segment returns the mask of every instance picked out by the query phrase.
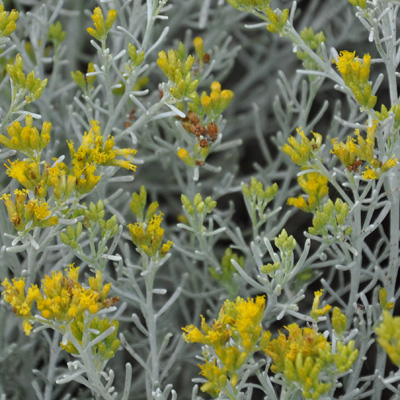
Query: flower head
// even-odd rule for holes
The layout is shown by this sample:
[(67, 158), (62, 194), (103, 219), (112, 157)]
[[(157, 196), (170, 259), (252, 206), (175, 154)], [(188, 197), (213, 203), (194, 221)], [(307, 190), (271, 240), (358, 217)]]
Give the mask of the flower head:
[(377, 97), (371, 94), (372, 88), (369, 78), (370, 73), (371, 57), (369, 54), (364, 54), (362, 61), (358, 58), (356, 58), (355, 52), (341, 51), (338, 60), (334, 60), (337, 66), (338, 71), (340, 72), (345, 83), (352, 91), (357, 102), (362, 106), (366, 108), (373, 108), (377, 102)]
[(300, 196), (297, 198), (289, 198), (287, 203), (303, 210), (307, 212), (313, 212), (316, 208), (320, 206), (322, 200), (328, 193), (328, 179), (322, 175), (316, 172), (306, 174), (302, 175), (298, 178), (298, 182), (303, 190), (308, 196), (307, 198)]

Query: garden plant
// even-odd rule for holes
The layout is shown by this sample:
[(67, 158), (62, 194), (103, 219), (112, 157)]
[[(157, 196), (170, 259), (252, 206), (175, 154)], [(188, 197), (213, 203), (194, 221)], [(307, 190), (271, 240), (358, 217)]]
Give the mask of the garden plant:
[(398, 278), (400, 225), (400, 97), (398, 87), (400, 55), (399, 14), (400, 0), (86, 0), (2, 0), (0, 8), (0, 400), (134, 399), (159, 400), (191, 399), (195, 400), (400, 399), (400, 287)]

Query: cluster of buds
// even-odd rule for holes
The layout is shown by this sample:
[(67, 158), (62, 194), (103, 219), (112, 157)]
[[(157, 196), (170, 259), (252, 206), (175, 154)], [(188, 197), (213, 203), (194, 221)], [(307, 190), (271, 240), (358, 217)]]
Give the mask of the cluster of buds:
[(139, 66), (143, 63), (145, 54), (143, 50), (139, 53), (138, 53), (136, 48), (133, 44), (129, 43), (128, 44), (128, 52), (131, 63), (131, 65), (127, 65), (126, 68), (129, 72), (133, 70)]
[(268, 342), (270, 334), (263, 331), (261, 324), (265, 308), (265, 299), (262, 295), (252, 299), (245, 299), (237, 297), (235, 301), (226, 300), (220, 311), (218, 319), (210, 326), (201, 315), (201, 330), (193, 325), (183, 327), (184, 337), (187, 342), (206, 344), (207, 350), (203, 353), (206, 357), (204, 365), (200, 365), (202, 375), (208, 380), (200, 389), (214, 397), (220, 392), (228, 392), (228, 386), (235, 387), (239, 378), (238, 371), (250, 355)]
[(56, 50), (64, 40), (66, 36), (66, 31), (62, 30), (62, 25), (60, 21), (58, 21), (54, 24), (51, 24), (49, 28), (48, 34), (48, 38), (53, 44), (55, 48)]
[(250, 12), (255, 9), (260, 10), (264, 10), (269, 4), (271, 0), (227, 0), (229, 4), (233, 7), (242, 11), (246, 11)]
[(23, 71), (23, 60), (19, 53), (16, 56), (14, 64), (7, 64), (6, 69), (10, 77), (12, 83), (13, 93), (13, 98), (14, 100), (17, 96), (21, 97), (25, 95), (25, 101), (29, 103), (40, 98), (43, 90), (47, 84), (47, 79), (42, 80), (41, 82), (40, 78), (36, 78), (34, 70), (27, 75)]
[(324, 176), (315, 171), (310, 173), (304, 174), (298, 177), (298, 182), (301, 187), (308, 197), (300, 195), (296, 198), (288, 198), (287, 203), (300, 209), (307, 212), (313, 212), (320, 207), (323, 199), (328, 193), (329, 190), (328, 185), (328, 179)]
[(4, 6), (2, 2), (0, 4), (0, 37), (6, 37), (16, 30), (17, 27), (16, 22), (18, 18), (19, 14), (15, 9), (8, 13), (8, 12), (4, 10)]
[(364, 10), (365, 10), (367, 6), (367, 0), (348, 0), (351, 5), (359, 7)]
[(263, 184), (254, 177), (252, 177), (249, 185), (242, 184), (243, 195), (248, 199), (257, 204), (257, 208), (261, 209), (265, 207), (266, 203), (268, 204), (276, 195), (279, 186), (275, 183), (268, 187), (264, 188)]
[(379, 291), (379, 303), (383, 310), (387, 310), (388, 311), (393, 309), (394, 307), (394, 302), (392, 301), (387, 302), (387, 292), (385, 288), (383, 287), (381, 287)]
[[(95, 357), (95, 363), (98, 370), (100, 370), (104, 362), (114, 356), (120, 345), (120, 341), (117, 336), (118, 332), (119, 322), (118, 320), (110, 320), (107, 318), (100, 319), (97, 315), (88, 323), (89, 327), (85, 327), (84, 315), (82, 313), (79, 317), (75, 318), (73, 322), (70, 325), (70, 329), (75, 341), (75, 340), (80, 344), (82, 344), (84, 338), (85, 332), (90, 331), (90, 336), (87, 340), (91, 342), (111, 328), (113, 329), (112, 333), (102, 340), (93, 345), (92, 352)], [(79, 351), (70, 339), (65, 345), (61, 342), (61, 347), (70, 354), (78, 355)]]
[(212, 267), (209, 268), (210, 275), (215, 279), (219, 281), (227, 288), (229, 292), (237, 292), (238, 286), (234, 281), (234, 274), (237, 272), (232, 262), (232, 258), (240, 267), (244, 268), (245, 260), (243, 256), (239, 256), (238, 254), (233, 252), (230, 247), (225, 250), (224, 255), (221, 260), (220, 265), (220, 271), (218, 271)]
[(180, 42), (177, 50), (172, 49), (168, 50), (168, 54), (161, 50), (158, 54), (157, 64), (169, 80), (171, 84), (169, 90), (171, 94), (175, 99), (180, 100), (192, 96), (195, 92), (199, 82), (198, 79), (193, 79), (191, 71), (196, 59), (193, 55), (186, 56), (186, 49), (183, 43)]
[(352, 227), (343, 225), (349, 213), (349, 205), (338, 198), (334, 203), (329, 199), (320, 210), (317, 210), (312, 221), (313, 226), (308, 229), (309, 233), (313, 235), (320, 235), (326, 238), (330, 233), (333, 237), (340, 238), (344, 235), (350, 235), (352, 231)]
[(105, 211), (104, 208), (104, 203), (100, 198), (96, 204), (90, 201), (89, 207), (83, 212), (84, 219), (83, 223), (79, 220), (76, 225), (68, 225), (65, 232), (60, 232), (60, 238), (63, 243), (75, 249), (78, 249), (78, 241), (83, 231), (83, 227), (97, 232), (97, 226), (99, 226), (101, 230), (101, 241), (104, 243), (116, 235), (119, 229), (117, 216), (113, 215), (109, 220), (104, 220)]
[(163, 214), (159, 211), (157, 215), (158, 206), (158, 202), (153, 202), (149, 205), (145, 214), (144, 211), (147, 201), (147, 193), (145, 187), (142, 186), (139, 193), (132, 193), (132, 200), (130, 203), (130, 209), (137, 219), (136, 224), (130, 224), (127, 226), (133, 243), (136, 245), (138, 252), (153, 258), (163, 258), (170, 250), (173, 244), (172, 240), (163, 243), (164, 233), (164, 229), (160, 227), (163, 220)]
[(188, 106), (190, 110), (202, 116), (206, 114), (209, 120), (213, 121), (217, 120), (222, 113), (229, 105), (234, 97), (234, 93), (230, 90), (222, 90), (220, 82), (214, 81), (211, 85), (211, 91), (209, 95), (204, 90), (200, 97), (196, 91), (190, 97), (192, 101)]
[(43, 122), (41, 132), (39, 133), (37, 128), (33, 126), (33, 119), (31, 114), (27, 114), (25, 118), (25, 125), (23, 128), (18, 120), (7, 127), (7, 131), (9, 138), (2, 134), (0, 134), (0, 144), (1, 144), (11, 149), (19, 151), (32, 159), (40, 159), (40, 152), (46, 147), (50, 140), (50, 132), (52, 126), (50, 122)]
[(355, 130), (356, 139), (348, 137), (346, 143), (340, 142), (336, 139), (332, 139), (333, 148), (331, 152), (336, 155), (344, 166), (350, 171), (358, 173), (361, 165), (365, 162), (369, 163), (362, 173), (363, 179), (378, 179), (381, 175), (397, 165), (398, 161), (393, 157), (383, 162), (379, 160), (374, 156), (375, 138), (375, 134), (378, 123), (379, 122), (375, 121), (372, 125), (367, 127), (366, 137), (364, 138), (360, 133), (359, 129)]
[(242, 184), (242, 190), (244, 197), (245, 203), (250, 216), (251, 216), (254, 225), (258, 225), (257, 216), (261, 224), (266, 221), (266, 217), (265, 212), (268, 205), (276, 195), (278, 190), (278, 186), (276, 182), (270, 186), (264, 188), (263, 182), (258, 181), (255, 177), (251, 177), (250, 184), (248, 185)]
[(102, 11), (100, 7), (96, 7), (93, 12), (92, 17), (94, 28), (91, 27), (87, 28), (87, 31), (92, 37), (104, 43), (107, 37), (108, 33), (112, 27), (117, 17), (117, 11), (113, 9), (109, 10), (105, 21)]
[(96, 75), (87, 75), (90, 73), (95, 72), (94, 62), (89, 62), (87, 68), (87, 73), (84, 75), (81, 71), (71, 72), (71, 76), (74, 81), (82, 90), (85, 94), (93, 90), (95, 81), (96, 79)]
[(312, 132), (313, 136), (314, 136), (311, 140), (306, 137), (302, 128), (298, 128), (297, 131), (301, 138), (301, 143), (293, 136), (289, 136), (288, 143), (283, 144), (282, 151), (290, 156), (293, 162), (303, 168), (306, 168), (311, 165), (311, 160), (317, 158), (319, 149), (320, 149), (322, 142), (322, 135), (318, 133)]
[[(87, 311), (92, 314), (95, 314), (103, 308), (108, 308), (120, 300), (116, 297), (112, 298), (107, 298), (109, 292), (111, 287), (111, 283), (107, 284), (103, 286), (103, 279), (101, 271), (97, 271), (95, 277), (90, 277), (88, 281), (89, 288), (82, 286), (79, 282), (79, 268), (72, 265), (65, 271), (65, 275), (60, 271), (56, 272), (52, 271), (51, 277), (46, 275), (42, 282), (41, 289), (36, 285), (32, 284), (25, 293), (25, 282), (24, 278), (16, 278), (12, 279), (12, 283), (6, 278), (2, 283), (5, 289), (2, 293), (4, 300), (12, 306), (15, 314), (20, 317), (24, 318), (23, 329), (28, 336), (33, 328), (31, 322), (40, 322), (44, 319), (43, 323), (52, 323), (63, 331), (66, 327), (62, 325), (68, 324)], [(35, 317), (32, 308), (36, 301), (36, 307), (42, 317)]]
[[(310, 26), (309, 28), (305, 27), (300, 34), (301, 38), (307, 46), (309, 48), (317, 55), (321, 56), (322, 52), (322, 43), (326, 42), (325, 34), (321, 31), (316, 34)], [(320, 69), (315, 60), (312, 58), (305, 52), (298, 50), (296, 54), (299, 59), (303, 62), (303, 67), (307, 70), (316, 70)], [(310, 75), (310, 79), (313, 77)]]
[(284, 286), (286, 281), (290, 277), (290, 273), (293, 267), (294, 258), (293, 255), (293, 251), (296, 247), (297, 243), (292, 235), (289, 236), (286, 230), (282, 229), (281, 233), (275, 238), (274, 243), (276, 247), (280, 250), (279, 259), (277, 255), (271, 264), (269, 263), (261, 266), (261, 272), (269, 276), (274, 279), (277, 285), (277, 294), (280, 294), (280, 288)]
[(17, 231), (22, 232), (27, 232), (37, 227), (44, 228), (50, 227), (55, 225), (58, 223), (58, 219), (55, 215), (51, 216), (49, 204), (38, 199), (30, 199), (26, 201), (28, 197), (28, 191), (25, 189), (16, 189), (14, 192), (13, 200), (11, 194), (3, 194), (0, 198), (5, 204), (10, 220)]
[(400, 127), (400, 104), (396, 104), (392, 105), (390, 109), (388, 110), (386, 106), (383, 103), (381, 106), (381, 112), (375, 111), (375, 116), (381, 121), (383, 121), (387, 119), (392, 113), (394, 120), (394, 125), (393, 127), (396, 132)]
[(368, 54), (364, 54), (362, 61), (356, 57), (355, 52), (341, 51), (337, 61), (333, 61), (337, 64), (337, 68), (341, 74), (346, 86), (350, 88), (357, 102), (363, 107), (369, 109), (373, 109), (378, 98), (370, 93), (372, 93), (372, 87), (369, 81), (371, 60), (371, 56)]
[(203, 231), (204, 229), (203, 224), (207, 214), (211, 213), (214, 208), (216, 207), (217, 203), (209, 196), (203, 199), (200, 193), (197, 193), (194, 197), (192, 202), (186, 195), (182, 194), (181, 199), (183, 209), (190, 224), (196, 231)]

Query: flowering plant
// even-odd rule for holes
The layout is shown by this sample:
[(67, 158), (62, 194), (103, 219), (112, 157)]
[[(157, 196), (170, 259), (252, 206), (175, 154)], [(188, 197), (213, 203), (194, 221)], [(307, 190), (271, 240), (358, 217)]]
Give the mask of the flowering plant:
[(5, 0), (0, 3), (0, 155), (2, 170), (0, 185), (0, 399), (155, 399), (326, 399), (400, 398), (400, 317), (397, 312), (400, 220), (400, 110), (397, 84), (400, 44), (396, 29), (399, 1), (379, 0), (341, 0), (336, 2), (259, 0), (138, 0), (70, 1)]

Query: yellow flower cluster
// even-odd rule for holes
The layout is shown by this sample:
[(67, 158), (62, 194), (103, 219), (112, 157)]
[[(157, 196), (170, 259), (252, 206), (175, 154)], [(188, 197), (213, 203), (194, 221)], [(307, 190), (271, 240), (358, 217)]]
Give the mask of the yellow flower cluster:
[(383, 319), (381, 324), (375, 328), (375, 330), (378, 336), (377, 341), (380, 345), (386, 352), (391, 360), (396, 366), (400, 366), (400, 317), (398, 316), (393, 317), (388, 310), (383, 310)]
[(330, 199), (320, 208), (322, 209), (316, 211), (312, 220), (312, 225), (314, 226), (308, 228), (309, 233), (313, 235), (318, 235), (327, 236), (330, 232), (335, 237), (340, 237), (342, 234), (347, 235), (351, 234), (352, 230), (351, 226), (344, 226), (344, 223), (349, 213), (349, 205), (337, 197), (334, 204)]
[(308, 195), (308, 199), (301, 195), (296, 198), (290, 197), (287, 202), (288, 204), (294, 206), (307, 212), (313, 212), (316, 208), (320, 206), (323, 198), (327, 195), (329, 190), (328, 185), (328, 179), (322, 175), (317, 172), (313, 172), (302, 175), (298, 178), (298, 182), (302, 189)]
[(91, 36), (100, 41), (105, 41), (106, 38), (109, 31), (112, 27), (117, 17), (117, 10), (112, 9), (108, 12), (105, 22), (104, 17), (102, 11), (100, 7), (96, 7), (93, 12), (92, 17), (94, 28), (91, 27), (87, 28), (87, 31)]
[(41, 289), (36, 285), (32, 284), (25, 295), (25, 282), (24, 278), (13, 278), (12, 283), (6, 278), (2, 283), (5, 289), (2, 293), (4, 300), (12, 306), (13, 310), (16, 315), (25, 319), (23, 325), (25, 333), (29, 335), (32, 329), (31, 321), (36, 322), (41, 321), (32, 315), (32, 311), (33, 303), (36, 302), (36, 307), (43, 318), (63, 324), (67, 324), (88, 310), (93, 315), (103, 308), (109, 307), (119, 300), (118, 298), (107, 298), (112, 283), (104, 285), (102, 283), (103, 279), (101, 271), (97, 271), (95, 277), (88, 278), (89, 288), (84, 287), (78, 282), (79, 274), (79, 268), (72, 265), (66, 270), (65, 275), (60, 271), (56, 272), (52, 271), (51, 277), (46, 275), (42, 282)]
[(17, 27), (16, 22), (18, 18), (19, 14), (15, 9), (8, 13), (8, 12), (4, 10), (4, 6), (3, 3), (0, 3), (0, 37), (3, 37), (8, 36), (13, 32), (15, 31)]
[(358, 350), (354, 348), (354, 341), (349, 341), (347, 345), (342, 344), (342, 342), (337, 342), (337, 353), (332, 355), (331, 346), (323, 334), (319, 333), (314, 329), (309, 327), (301, 328), (295, 322), (286, 327), (288, 334), (287, 336), (281, 332), (276, 339), (271, 340), (264, 349), (265, 353), (272, 358), (273, 364), (270, 370), (275, 373), (282, 372), (287, 380), (297, 383), (302, 391), (302, 396), (307, 399), (317, 399), (331, 388), (332, 382), (329, 381), (329, 372), (334, 364), (338, 373), (342, 373), (350, 369), (358, 355)]
[(336, 139), (332, 139), (333, 148), (331, 152), (336, 155), (345, 167), (350, 171), (358, 172), (359, 167), (361, 166), (363, 162), (367, 162), (368, 164), (362, 173), (363, 179), (378, 179), (381, 174), (396, 166), (398, 162), (396, 158), (393, 157), (384, 162), (379, 161), (378, 159), (374, 157), (375, 138), (375, 134), (378, 123), (378, 121), (374, 121), (372, 125), (367, 127), (366, 137), (364, 138), (360, 133), (359, 129), (355, 130), (356, 139), (348, 137), (346, 143), (340, 142)]
[[(333, 355), (331, 346), (324, 335), (309, 327), (301, 328), (295, 323), (285, 327), (290, 334), (286, 335), (280, 332), (277, 338), (271, 340), (271, 332), (262, 330), (262, 321), (265, 309), (265, 299), (262, 295), (255, 298), (245, 300), (239, 297), (233, 302), (226, 300), (220, 311), (218, 318), (211, 325), (207, 324), (203, 316), (201, 316), (201, 329), (191, 325), (182, 328), (184, 332), (184, 339), (188, 342), (204, 344), (206, 348), (203, 353), (206, 362), (200, 366), (202, 375), (208, 380), (200, 389), (213, 397), (217, 397), (221, 391), (231, 397), (239, 378), (239, 369), (253, 353), (261, 350), (271, 358), (273, 363), (270, 368), (273, 373), (282, 373), (287, 380), (294, 383), (301, 389), (303, 397), (307, 399), (317, 399), (331, 388), (337, 374), (341, 374), (349, 370), (358, 356), (358, 350), (354, 348), (354, 341), (349, 341), (346, 345), (338, 340), (336, 351)], [(347, 320), (344, 314), (335, 308), (332, 323), (336, 332), (341, 336), (346, 328)], [(319, 304), (322, 291), (316, 291), (311, 314), (317, 318), (328, 313), (331, 307), (328, 305), (320, 309)]]
[(40, 160), (40, 152), (46, 147), (50, 140), (50, 132), (52, 126), (50, 122), (43, 122), (40, 135), (37, 128), (33, 126), (33, 119), (31, 114), (27, 114), (25, 118), (25, 127), (22, 127), (19, 121), (15, 121), (14, 123), (7, 127), (7, 131), (9, 138), (2, 134), (0, 134), (0, 144), (1, 144), (11, 149), (17, 150), (25, 154), (32, 159)]
[[(68, 144), (72, 160), (72, 170), (83, 171), (89, 165), (93, 165), (114, 166), (124, 168), (128, 170), (135, 171), (137, 167), (131, 162), (137, 150), (128, 148), (122, 149), (114, 149), (115, 143), (114, 138), (110, 136), (104, 141), (99, 122), (92, 120), (91, 123), (91, 129), (83, 135), (82, 143), (75, 152), (73, 141), (69, 141)], [(116, 158), (119, 157), (124, 157), (126, 160)]]
[(229, 105), (233, 98), (234, 94), (231, 90), (221, 90), (221, 86), (220, 82), (214, 81), (211, 85), (211, 92), (209, 96), (204, 90), (201, 96), (200, 101), (204, 111), (209, 117), (212, 120), (214, 116), (219, 116)]
[(165, 256), (169, 251), (173, 243), (172, 241), (162, 244), (164, 233), (164, 229), (160, 227), (164, 216), (160, 211), (158, 214), (154, 214), (147, 223), (145, 222), (138, 222), (134, 224), (129, 224), (128, 227), (131, 236), (132, 242), (136, 245), (139, 252), (143, 251), (147, 256), (152, 257), (158, 256), (161, 258)]
[(270, 333), (262, 332), (262, 328), (261, 323), (265, 308), (265, 300), (264, 296), (259, 296), (254, 299), (249, 299), (245, 300), (239, 297), (233, 302), (226, 300), (220, 311), (218, 319), (210, 326), (205, 321), (204, 317), (202, 316), (201, 330), (193, 325), (190, 325), (183, 328), (185, 341), (189, 342), (205, 344), (214, 348), (216, 358), (212, 360), (207, 358), (204, 365), (200, 365), (201, 370), (201, 374), (207, 378), (208, 382), (201, 387), (202, 391), (207, 392), (214, 397), (221, 391), (225, 391), (229, 376), (232, 386), (236, 385), (238, 378), (237, 372), (246, 360), (249, 354), (253, 353), (263, 346), (265, 342), (269, 340)]
[(163, 214), (160, 212), (156, 214), (159, 206), (158, 202), (151, 202), (147, 208), (146, 214), (144, 211), (147, 201), (147, 193), (146, 188), (142, 186), (139, 193), (132, 193), (132, 200), (130, 203), (130, 210), (136, 217), (138, 222), (134, 224), (129, 224), (128, 227), (133, 243), (137, 246), (138, 251), (141, 253), (143, 252), (150, 257), (156, 257), (157, 255), (161, 258), (165, 256), (169, 251), (173, 243), (172, 241), (162, 244), (164, 233), (164, 229), (160, 227), (163, 219)]
[(371, 58), (370, 54), (364, 54), (362, 61), (356, 57), (355, 52), (341, 51), (337, 61), (332, 61), (337, 64), (337, 68), (341, 74), (346, 86), (351, 89), (357, 102), (363, 107), (371, 109), (375, 106), (377, 100), (376, 96), (371, 95), (372, 89), (371, 83), (369, 81)]
[(308, 166), (310, 162), (310, 159), (315, 158), (316, 154), (320, 148), (322, 143), (322, 136), (318, 133), (312, 132), (314, 138), (310, 140), (306, 136), (302, 128), (298, 128), (297, 131), (301, 138), (301, 143), (293, 136), (291, 136), (287, 139), (289, 143), (285, 143), (282, 148), (282, 151), (291, 157), (292, 161), (296, 164), (302, 167)]
[(233, 99), (234, 95), (233, 91), (224, 89), (222, 90), (220, 82), (215, 81), (210, 85), (211, 91), (209, 95), (204, 90), (200, 97), (197, 92), (192, 93), (190, 97), (192, 102), (188, 104), (189, 109), (193, 112), (198, 115), (202, 118), (206, 114), (210, 121), (215, 121), (221, 114), (229, 105)]
[(10, 220), (17, 231), (29, 231), (37, 227), (44, 228), (56, 225), (59, 219), (55, 216), (51, 216), (50, 207), (47, 203), (37, 199), (29, 199), (27, 202), (28, 192), (25, 188), (21, 190), (17, 189), (14, 192), (14, 199), (12, 199), (10, 194), (3, 194), (0, 198), (5, 204)]

